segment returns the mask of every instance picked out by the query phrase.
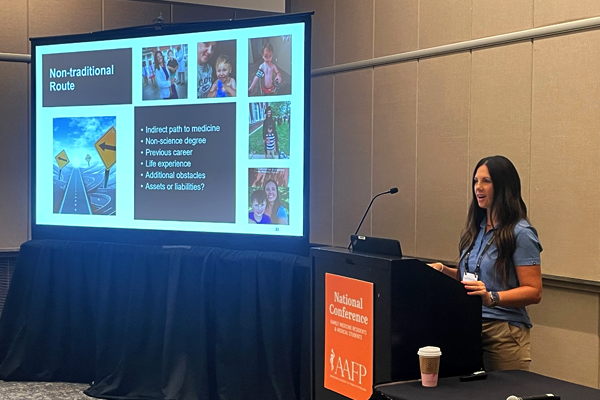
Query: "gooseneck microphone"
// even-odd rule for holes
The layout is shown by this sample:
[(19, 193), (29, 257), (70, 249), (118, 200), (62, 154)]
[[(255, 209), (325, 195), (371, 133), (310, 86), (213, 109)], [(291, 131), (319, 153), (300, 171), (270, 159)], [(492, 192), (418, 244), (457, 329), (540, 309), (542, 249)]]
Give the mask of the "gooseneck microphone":
[[(397, 187), (394, 187), (389, 190), (378, 194), (373, 197), (368, 206), (356, 230), (354, 234), (354, 235), (358, 234), (359, 230), (363, 223), (366, 216), (372, 205), (374, 200), (378, 197), (387, 194), (395, 194), (399, 191)], [(348, 247), (349, 250), (352, 245), (352, 243), (351, 242)]]
[(553, 394), (546, 394), (544, 395), (540, 395), (530, 396), (520, 397), (513, 395), (509, 396), (506, 400), (560, 400), (560, 396), (557, 396)]

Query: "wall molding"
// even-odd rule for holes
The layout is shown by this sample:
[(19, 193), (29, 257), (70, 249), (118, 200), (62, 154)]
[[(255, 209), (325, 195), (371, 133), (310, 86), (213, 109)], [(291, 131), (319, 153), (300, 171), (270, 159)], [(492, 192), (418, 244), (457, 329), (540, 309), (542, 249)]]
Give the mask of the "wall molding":
[(596, 293), (600, 293), (600, 282), (591, 280), (575, 278), (565, 277), (556, 275), (546, 274), (542, 274), (542, 280), (543, 286), (555, 287), (580, 291)]
[(313, 69), (310, 76), (314, 77), (333, 74), (397, 63), (418, 60), (420, 59), (497, 46), (547, 37), (567, 34), (580, 31), (600, 29), (600, 16), (586, 19), (557, 24), (515, 32), (450, 44), (402, 53), (342, 64)]
[(30, 63), (31, 61), (31, 56), (28, 54), (6, 53), (0, 53), (0, 61), (13, 62), (19, 62)]
[[(391, 55), (315, 69), (310, 72), (312, 77), (356, 70), (390, 64), (410, 61), (460, 52), (532, 40), (540, 38), (567, 34), (580, 31), (598, 29), (600, 28), (600, 17), (595, 17), (536, 28), (461, 42)], [(0, 61), (30, 63), (32, 57), (28, 54), (0, 53)]]
[[(542, 274), (542, 285), (548, 287), (555, 287), (585, 292), (600, 293), (600, 281), (568, 277), (549, 274)], [(404, 257), (415, 258), (426, 263), (441, 262), (446, 265), (453, 268), (457, 268), (457, 262), (456, 261), (435, 260), (421, 257), (404, 255)]]

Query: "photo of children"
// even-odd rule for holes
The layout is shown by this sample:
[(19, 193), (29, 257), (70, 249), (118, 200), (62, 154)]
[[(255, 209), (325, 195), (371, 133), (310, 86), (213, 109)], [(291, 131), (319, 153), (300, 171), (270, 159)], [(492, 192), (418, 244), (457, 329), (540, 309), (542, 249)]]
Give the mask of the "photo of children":
[(249, 171), (249, 223), (272, 224), (276, 224), (289, 225), (289, 188), (288, 184), (289, 172), (289, 168), (251, 168)]
[(197, 98), (222, 97), (236, 97), (236, 40), (229, 40), (223, 41), (201, 42), (197, 43)]
[(117, 175), (116, 156), (116, 116), (104, 116), (102, 117), (81, 117), (53, 118), (53, 213), (63, 214), (108, 215), (116, 215), (116, 179)]
[(179, 99), (185, 99), (188, 97), (187, 92), (187, 83), (186, 74), (188, 47), (187, 44), (176, 45), (142, 48), (142, 75), (144, 79), (142, 87), (142, 100)]
[(250, 39), (248, 59), (249, 59), (248, 90), (249, 96), (275, 95), (286, 95), (291, 93), (291, 35)]
[(285, 101), (283, 102), (261, 102), (249, 104), (249, 159), (286, 159), (290, 158), (290, 125), (291, 101)]

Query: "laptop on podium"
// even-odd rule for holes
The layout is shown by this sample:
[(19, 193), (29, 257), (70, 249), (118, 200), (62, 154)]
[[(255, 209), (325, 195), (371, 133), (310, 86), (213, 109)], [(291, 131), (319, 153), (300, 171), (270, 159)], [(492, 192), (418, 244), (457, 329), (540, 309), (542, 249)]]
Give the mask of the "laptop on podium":
[(395, 239), (382, 238), (358, 235), (351, 235), (351, 242), (349, 247), (356, 252), (372, 253), (375, 254), (392, 256), (402, 258), (402, 253), (399, 241)]

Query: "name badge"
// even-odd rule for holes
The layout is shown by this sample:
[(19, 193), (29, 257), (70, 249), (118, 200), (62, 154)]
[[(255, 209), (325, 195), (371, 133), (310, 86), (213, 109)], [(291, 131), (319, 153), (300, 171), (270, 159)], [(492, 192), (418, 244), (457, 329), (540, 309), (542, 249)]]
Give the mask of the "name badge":
[(465, 272), (463, 276), (463, 281), (477, 281), (478, 279), (478, 278), (477, 274), (468, 272)]

